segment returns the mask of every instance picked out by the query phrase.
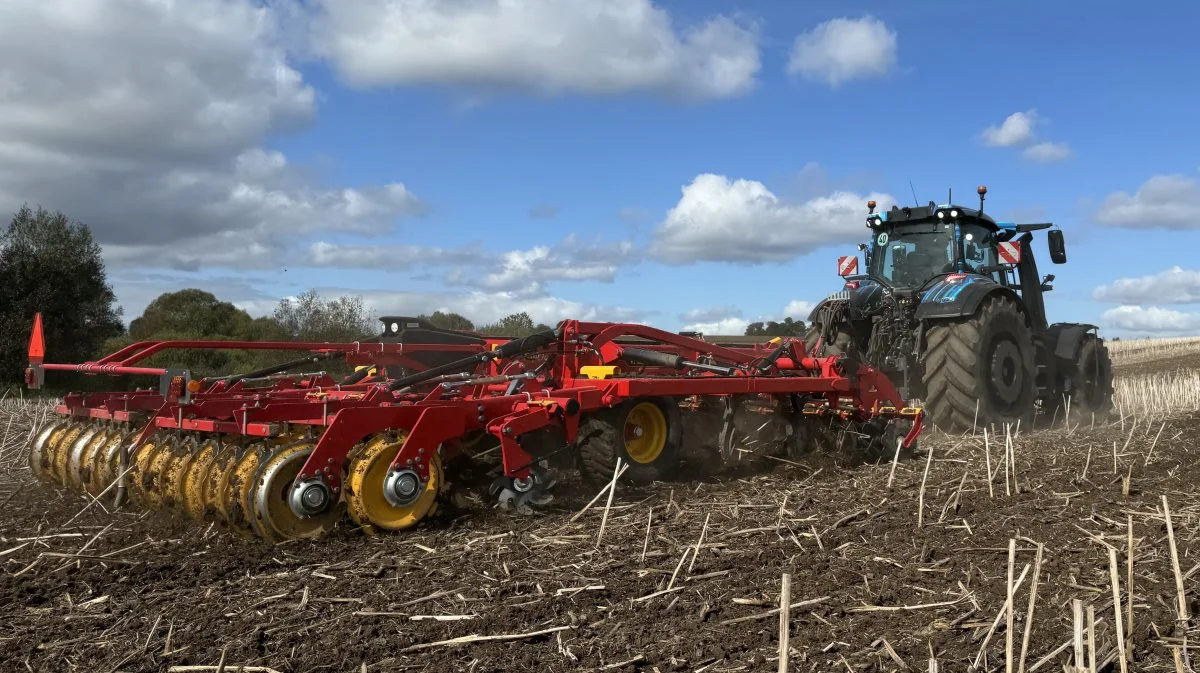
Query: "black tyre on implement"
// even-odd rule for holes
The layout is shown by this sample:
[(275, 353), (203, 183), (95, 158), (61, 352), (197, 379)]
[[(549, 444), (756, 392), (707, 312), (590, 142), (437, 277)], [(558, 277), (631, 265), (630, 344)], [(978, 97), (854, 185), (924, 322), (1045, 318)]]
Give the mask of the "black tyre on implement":
[(1027, 428), (1033, 422), (1037, 392), (1037, 373), (1035, 347), (1032, 332), (1015, 300), (1005, 295), (994, 295), (984, 301), (972, 316), (936, 323), (927, 330), (924, 366), (925, 406), (938, 429), (951, 433), (970, 431), (976, 427), (1021, 423)]
[(581, 419), (577, 440), (579, 468), (584, 479), (595, 485), (612, 481), (618, 457), (628, 467), (623, 473), (621, 480), (627, 483), (644, 484), (664, 478), (679, 465), (682, 446), (682, 413), (677, 400), (667, 397), (630, 399), (614, 407), (590, 413)]

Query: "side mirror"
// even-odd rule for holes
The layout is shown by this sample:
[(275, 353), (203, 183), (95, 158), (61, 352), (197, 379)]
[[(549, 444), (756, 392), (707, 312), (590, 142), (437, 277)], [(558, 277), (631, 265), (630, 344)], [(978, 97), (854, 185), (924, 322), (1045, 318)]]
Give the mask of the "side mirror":
[(1051, 260), (1054, 264), (1062, 264), (1067, 261), (1064, 237), (1062, 230), (1054, 229), (1047, 232), (1048, 244)]

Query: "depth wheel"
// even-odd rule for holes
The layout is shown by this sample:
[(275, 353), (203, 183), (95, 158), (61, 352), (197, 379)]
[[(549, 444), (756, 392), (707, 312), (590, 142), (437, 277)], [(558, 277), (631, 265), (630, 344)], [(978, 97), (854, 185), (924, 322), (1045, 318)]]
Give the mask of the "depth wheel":
[[(345, 484), (347, 511), (353, 521), (369, 534), (375, 534), (378, 530), (395, 531), (411, 528), (434, 511), (438, 494), (444, 478), (440, 456), (434, 454), (429, 461), (429, 478), (421, 484), (415, 474), (407, 471), (389, 478), (388, 469), (391, 462), (404, 444), (407, 434), (402, 432), (396, 440), (384, 434), (374, 436), (360, 449), (353, 454)], [(391, 488), (391, 498), (385, 493), (385, 488)]]
[(579, 451), (580, 470), (583, 476), (594, 485), (610, 481), (615, 471), (617, 457), (630, 467), (623, 473), (622, 482), (644, 484), (661, 479), (672, 471), (679, 464), (682, 442), (681, 410), (674, 398), (636, 398), (624, 402), (616, 407), (586, 414), (580, 424), (577, 443)]
[[(316, 484), (294, 484), (293, 482), (315, 447), (312, 441), (301, 441), (279, 449), (259, 467), (253, 490), (250, 495), (250, 522), (257, 534), (266, 541), (277, 542), (292, 539), (307, 539), (321, 537), (334, 528), (344, 510), (336, 495)], [(291, 503), (296, 499), (313, 509), (314, 514), (304, 517), (296, 515)]]
[(928, 331), (924, 367), (925, 407), (933, 424), (946, 433), (962, 433), (976, 427), (975, 413), (978, 407), (978, 427), (1022, 423), (1024, 427), (1030, 427), (1034, 418), (1036, 397), (1036, 366), (1032, 333), (1016, 303), (1010, 296), (988, 297), (974, 315), (966, 319), (935, 323)]

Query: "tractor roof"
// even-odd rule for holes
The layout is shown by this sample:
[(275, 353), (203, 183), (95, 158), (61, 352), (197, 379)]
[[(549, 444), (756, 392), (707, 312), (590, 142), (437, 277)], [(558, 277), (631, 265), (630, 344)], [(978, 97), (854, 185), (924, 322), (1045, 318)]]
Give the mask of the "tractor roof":
[(1001, 232), (1000, 239), (1006, 239), (1018, 233), (1049, 228), (1051, 223), (1027, 224), (1018, 224), (1011, 222), (998, 222), (989, 215), (974, 208), (953, 204), (937, 204), (932, 201), (923, 206), (907, 206), (893, 205), (890, 210), (867, 216), (867, 226), (873, 228), (881, 226), (885, 223), (892, 225), (911, 223), (915, 224), (934, 220), (940, 212), (959, 211), (954, 219), (960, 222), (969, 222), (980, 225), (994, 232)]

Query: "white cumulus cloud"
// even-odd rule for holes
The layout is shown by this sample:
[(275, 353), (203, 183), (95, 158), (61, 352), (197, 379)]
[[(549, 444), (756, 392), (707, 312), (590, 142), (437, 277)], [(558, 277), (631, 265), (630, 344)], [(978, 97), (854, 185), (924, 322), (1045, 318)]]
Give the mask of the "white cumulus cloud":
[(878, 193), (862, 195), (843, 191), (793, 204), (782, 201), (761, 182), (706, 173), (697, 176), (681, 189), (681, 198), (656, 229), (649, 251), (651, 255), (669, 264), (684, 264), (697, 261), (725, 261), (743, 263), (784, 262), (826, 245), (856, 242), (864, 236), (867, 200), (876, 200), (882, 210), (894, 200), (890, 195)]
[(815, 307), (815, 303), (805, 300), (793, 300), (788, 303), (783, 312), (784, 317), (791, 317), (797, 320), (805, 320)]
[(1157, 335), (1187, 335), (1200, 333), (1200, 313), (1189, 313), (1171, 309), (1130, 305), (1124, 305), (1105, 311), (1102, 315), (1102, 319), (1107, 325), (1130, 332)]
[(1153, 176), (1144, 182), (1133, 195), (1123, 191), (1114, 192), (1106, 197), (1095, 214), (1096, 223), (1106, 226), (1149, 229), (1168, 229), (1179, 230), (1200, 228), (1200, 218), (1196, 217), (1195, 206), (1200, 200), (1200, 183), (1184, 175), (1172, 174)]
[(419, 200), (400, 183), (343, 189), (318, 186), (280, 153), (262, 148), (268, 136), (302, 128), (316, 117), (316, 93), (291, 64), (281, 15), (253, 0), (191, 0), (185, 3), (150, 0), (7, 0), (0, 5), (0, 211), (13, 211), (23, 203), (38, 204), (87, 223), (112, 264), (132, 263), (191, 269), (207, 263), (249, 267), (278, 264), (281, 250), (298, 236), (318, 228), (365, 232), (385, 229), (395, 218), (421, 211)]
[(896, 32), (880, 20), (870, 16), (856, 19), (838, 18), (827, 21), (796, 37), (793, 44), (787, 68), (789, 73), (825, 83), (835, 88), (849, 80), (887, 75), (895, 66), (897, 61), (898, 41)]
[(1071, 149), (1064, 143), (1046, 141), (1038, 143), (1025, 148), (1022, 153), (1026, 158), (1039, 163), (1051, 163), (1065, 160), (1071, 156)]
[(1040, 140), (1037, 127), (1045, 123), (1035, 109), (1011, 113), (1001, 124), (986, 127), (980, 135), (984, 144), (990, 147), (1021, 147), (1024, 158), (1037, 163), (1051, 163), (1065, 160), (1071, 156), (1071, 151), (1067, 143)]
[(737, 317), (727, 317), (721, 319), (704, 322), (695, 322), (684, 325), (680, 331), (690, 331), (699, 332), (709, 336), (714, 335), (743, 335), (750, 321)]
[(314, 53), (329, 59), (344, 80), (357, 87), (379, 87), (403, 84), (447, 84), (483, 90), (515, 89), (554, 94), (570, 92), (597, 95), (642, 91), (673, 97), (699, 99), (729, 97), (750, 91), (760, 66), (756, 29), (720, 15), (678, 30), (667, 11), (650, 0), (335, 0), (316, 0), (320, 10), (310, 19)]
[(1093, 298), (1097, 300), (1125, 304), (1164, 303), (1173, 304), (1200, 303), (1200, 271), (1184, 269), (1177, 265), (1159, 273), (1135, 278), (1120, 278), (1109, 284), (1097, 287), (1093, 292)]

